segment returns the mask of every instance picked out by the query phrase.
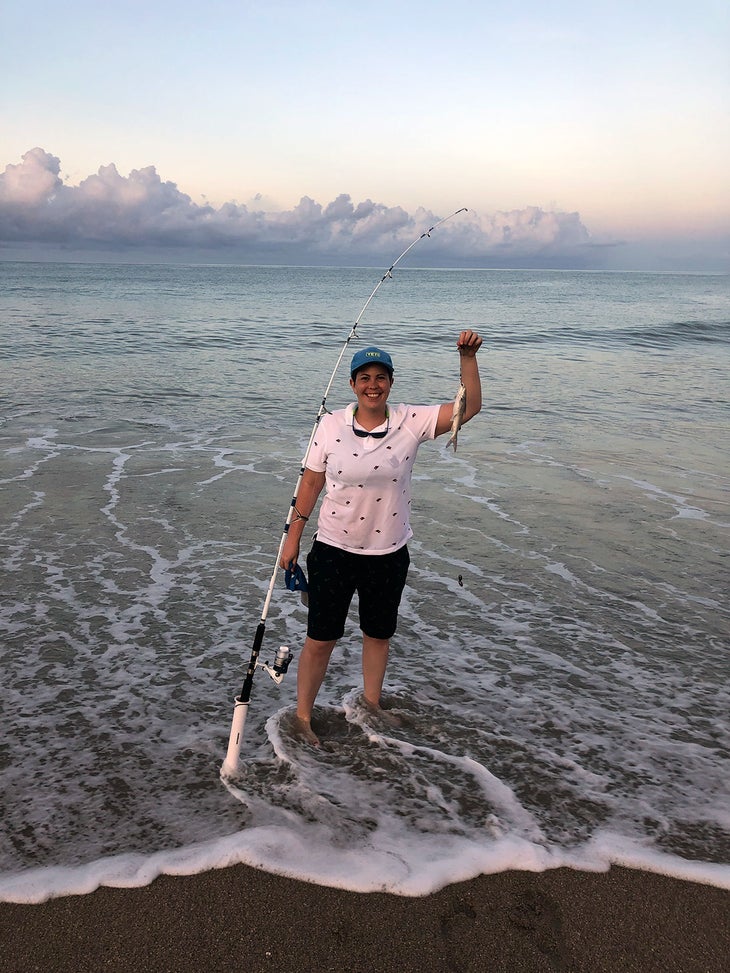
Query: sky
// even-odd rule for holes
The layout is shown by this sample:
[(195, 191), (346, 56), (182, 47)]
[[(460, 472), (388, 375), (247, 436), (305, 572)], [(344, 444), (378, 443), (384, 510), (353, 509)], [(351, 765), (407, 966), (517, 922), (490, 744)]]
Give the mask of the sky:
[(51, 247), (185, 254), (217, 253), (252, 262), (386, 262), (395, 247), (443, 216), (467, 206), (440, 237), (431, 258), (467, 265), (564, 266), (628, 269), (728, 271), (730, 265), (730, 7), (725, 0), (578, 0), (449, 0), (406, 2), (307, 0), (151, 0), (120, 3), (3, 0), (0, 6), (0, 258)]

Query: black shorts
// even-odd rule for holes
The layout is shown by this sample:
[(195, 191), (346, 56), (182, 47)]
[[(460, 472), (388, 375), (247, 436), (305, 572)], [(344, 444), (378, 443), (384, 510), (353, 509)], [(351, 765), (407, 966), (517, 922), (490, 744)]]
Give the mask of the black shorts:
[(307, 557), (308, 579), (308, 636), (318, 641), (338, 640), (344, 633), (347, 615), (354, 593), (358, 592), (360, 627), (364, 634), (377, 639), (389, 639), (396, 631), (399, 606), (410, 562), (407, 545), (389, 554), (371, 555), (351, 553), (315, 540)]

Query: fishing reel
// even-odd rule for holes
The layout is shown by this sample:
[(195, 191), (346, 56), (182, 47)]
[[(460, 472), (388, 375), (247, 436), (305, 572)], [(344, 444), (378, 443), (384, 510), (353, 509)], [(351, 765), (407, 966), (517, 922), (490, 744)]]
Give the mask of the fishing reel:
[(277, 650), (272, 664), (257, 661), (257, 665), (270, 675), (273, 681), (278, 685), (280, 685), (284, 677), (293, 658), (293, 654), (289, 650), (288, 646), (280, 646)]

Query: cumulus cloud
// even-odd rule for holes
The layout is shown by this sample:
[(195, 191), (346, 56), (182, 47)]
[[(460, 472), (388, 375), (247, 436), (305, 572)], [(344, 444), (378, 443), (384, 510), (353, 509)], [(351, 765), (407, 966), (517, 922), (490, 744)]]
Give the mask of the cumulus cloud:
[[(343, 263), (375, 257), (378, 264), (443, 216), (421, 208), (410, 214), (400, 207), (390, 207), (368, 200), (356, 204), (344, 193), (324, 206), (305, 196), (289, 211), (268, 211), (232, 202), (216, 207), (196, 203), (172, 182), (162, 180), (153, 165), (121, 175), (114, 164), (106, 165), (74, 186), (63, 183), (60, 160), (41, 148), (34, 148), (0, 174), (0, 240), (4, 244), (55, 244), (73, 248), (118, 247), (190, 248), (232, 252), (240, 259), (315, 262), (326, 260)], [(590, 235), (577, 213), (553, 212), (531, 207), (521, 210), (483, 215), (470, 211), (443, 225), (429, 247), (418, 254), (431, 261), (475, 265), (582, 266), (592, 248)]]

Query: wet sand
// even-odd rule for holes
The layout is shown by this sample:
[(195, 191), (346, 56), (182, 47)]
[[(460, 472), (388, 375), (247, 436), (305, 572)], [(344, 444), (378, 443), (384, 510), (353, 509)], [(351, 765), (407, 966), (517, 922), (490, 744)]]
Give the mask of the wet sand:
[(726, 973), (730, 951), (730, 891), (622, 868), (599, 874), (560, 869), (543, 873), (507, 872), (453, 885), (425, 898), (345, 892), (276, 876), (243, 865), (187, 877), (162, 877), (141, 889), (102, 888), (91, 894), (55, 899), (39, 905), (0, 904), (0, 970), (4, 973), (87, 973), (130, 971), (137, 973), (265, 973), (493, 973), (530, 973), (564, 971), (596, 973)]

